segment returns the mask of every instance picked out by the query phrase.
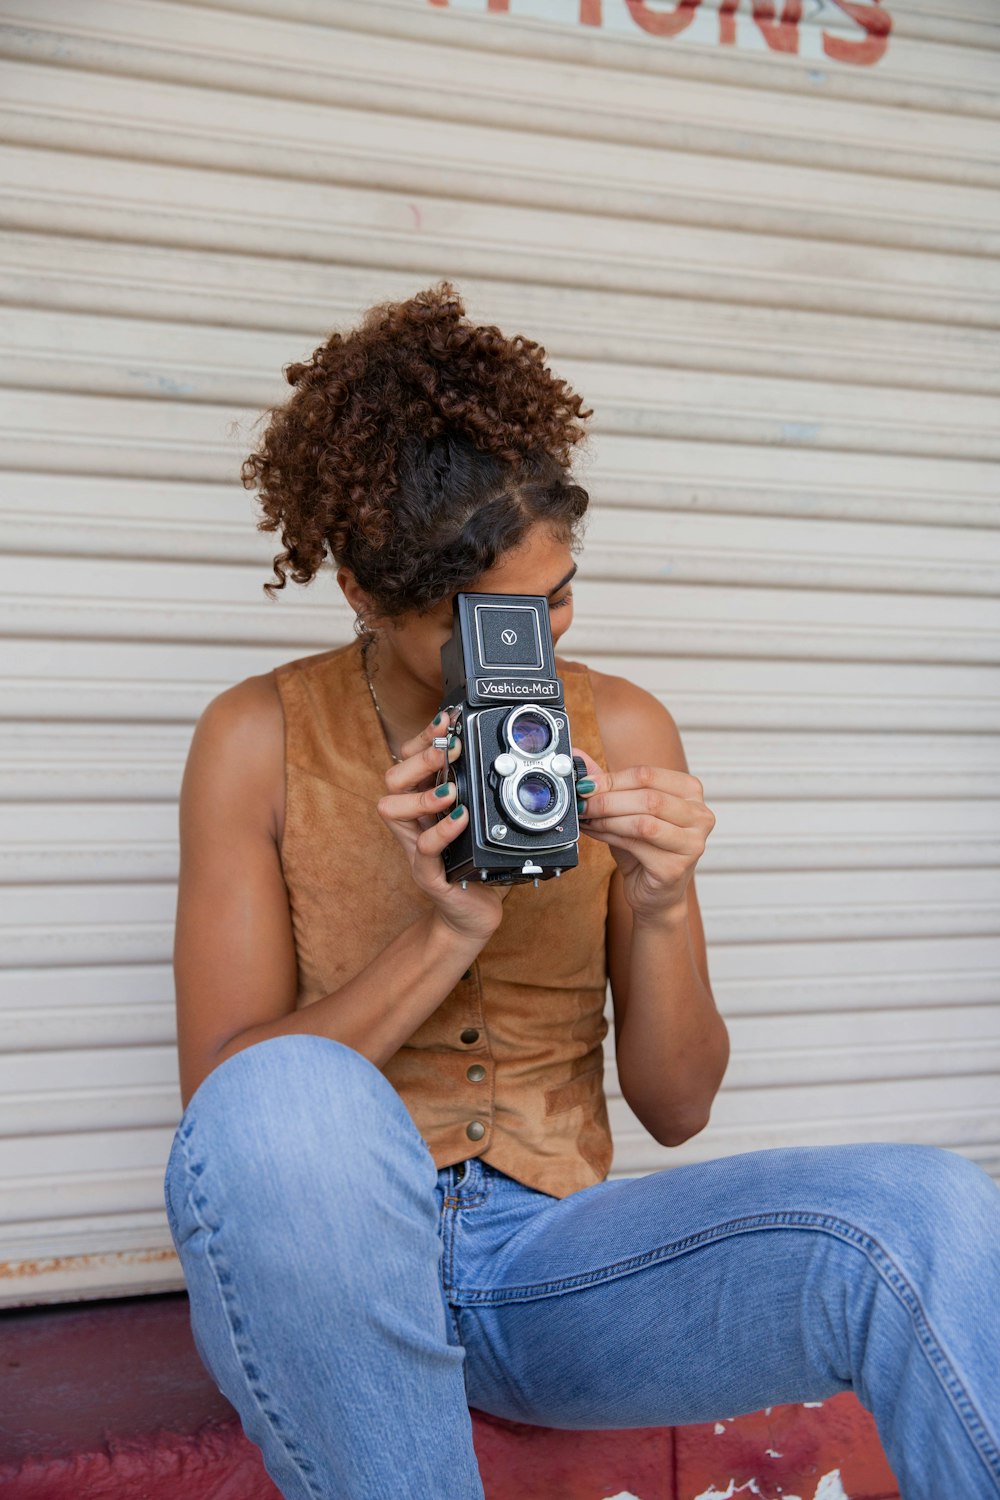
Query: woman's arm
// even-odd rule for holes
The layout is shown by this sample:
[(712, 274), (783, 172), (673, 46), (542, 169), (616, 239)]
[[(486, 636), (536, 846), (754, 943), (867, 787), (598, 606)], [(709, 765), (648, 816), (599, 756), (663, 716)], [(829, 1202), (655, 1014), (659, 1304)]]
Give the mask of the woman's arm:
[(339, 989), (296, 1011), (297, 965), (288, 898), (280, 863), (276, 789), (284, 786), (284, 718), (271, 675), (249, 678), (220, 694), (203, 710), (191, 742), (180, 796), (180, 864), (174, 954), (180, 1082), (183, 1107), (216, 1064), (245, 1047), (272, 1036), (308, 1032), (340, 1040), (381, 1067), (443, 1001), (487, 940), (460, 934), (433, 911), (413, 922), (364, 969)]
[[(673, 877), (676, 885), (662, 890), (663, 900), (638, 916), (626, 898), (622, 869), (615, 870), (610, 881), (606, 949), (614, 1007), (617, 1067), (623, 1095), (635, 1115), (661, 1145), (677, 1145), (704, 1128), (729, 1061), (729, 1035), (711, 992), (704, 934), (692, 873), (711, 822), (698, 794), (690, 810), (674, 799), (691, 797), (700, 783), (684, 786), (690, 775), (676, 722), (659, 700), (626, 679), (594, 672), (595, 698), (609, 774), (594, 770), (597, 791), (585, 799), (589, 810), (581, 816), (581, 831), (592, 823), (592, 837), (603, 836), (627, 867), (644, 857), (655, 856), (660, 878)], [(611, 843), (614, 828), (634, 836), (641, 827), (647, 836), (631, 843)], [(630, 823), (607, 815), (618, 801), (629, 803)], [(684, 773), (683, 778), (662, 777), (659, 770)], [(675, 826), (659, 822), (665, 817), (684, 818)], [(622, 799), (613, 797), (614, 788), (629, 788)]]

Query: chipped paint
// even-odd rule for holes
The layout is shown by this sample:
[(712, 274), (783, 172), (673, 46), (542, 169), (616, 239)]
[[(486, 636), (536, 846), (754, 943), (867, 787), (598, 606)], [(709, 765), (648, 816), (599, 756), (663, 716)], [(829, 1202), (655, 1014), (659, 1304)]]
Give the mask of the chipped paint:
[(823, 1476), (818, 1484), (814, 1500), (849, 1500), (841, 1481), (841, 1475), (839, 1468)]
[(640, 1500), (640, 1497), (634, 1495), (630, 1492), (620, 1492), (618, 1495), (610, 1497), (604, 1497), (604, 1500)]
[[(729, 1500), (742, 1495), (759, 1497), (759, 1500), (772, 1500), (770, 1492), (761, 1488), (757, 1480), (752, 1478), (738, 1487), (731, 1477), (725, 1490), (719, 1490), (711, 1486), (693, 1499), (696, 1500)], [(812, 1500), (850, 1500), (843, 1487), (839, 1468), (821, 1477)], [(781, 1493), (779, 1485), (778, 1494), (773, 1500), (801, 1500), (800, 1496)], [(614, 1499), (621, 1500), (621, 1496)]]
[(732, 1497), (740, 1495), (754, 1495), (766, 1500), (756, 1480), (752, 1479), (736, 1488), (735, 1479), (730, 1479), (726, 1491), (719, 1491), (713, 1486), (694, 1498), (694, 1500), (732, 1500)]

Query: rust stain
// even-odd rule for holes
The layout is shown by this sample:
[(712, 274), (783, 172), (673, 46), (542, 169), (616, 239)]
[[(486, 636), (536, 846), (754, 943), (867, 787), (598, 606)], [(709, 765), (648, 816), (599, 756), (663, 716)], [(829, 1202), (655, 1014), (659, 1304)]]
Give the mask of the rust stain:
[(158, 1249), (154, 1250), (68, 1256), (0, 1262), (0, 1281), (64, 1272), (75, 1272), (91, 1268), (135, 1264), (164, 1263), (168, 1261), (179, 1261), (174, 1249)]

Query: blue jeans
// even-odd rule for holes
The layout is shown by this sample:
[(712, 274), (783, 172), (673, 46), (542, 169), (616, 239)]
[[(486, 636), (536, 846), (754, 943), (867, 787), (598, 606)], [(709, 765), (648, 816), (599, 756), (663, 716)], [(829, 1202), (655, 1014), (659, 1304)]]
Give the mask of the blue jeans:
[(298, 1033), (258, 1042), (219, 1063), (193, 1094), (176, 1131), (164, 1180), (167, 1214), (189, 1293), (192, 1332), (201, 1360), (235, 1409), (285, 1500), (483, 1500), (468, 1406), (521, 1422), (568, 1429), (624, 1428), (700, 1422), (851, 1390), (873, 1415), (905, 1500), (995, 1500), (1000, 1491), (1000, 1191), (982, 1169), (948, 1149), (885, 1143), (760, 1150), (596, 1184), (560, 1200), (519, 1183), (477, 1158), (439, 1171), (401, 1098), (377, 1066), (352, 1049), (328, 1038)]

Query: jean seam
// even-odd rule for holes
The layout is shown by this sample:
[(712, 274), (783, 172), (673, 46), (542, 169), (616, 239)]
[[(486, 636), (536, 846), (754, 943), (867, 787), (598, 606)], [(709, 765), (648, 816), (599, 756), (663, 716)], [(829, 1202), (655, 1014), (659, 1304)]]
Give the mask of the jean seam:
[(181, 1136), (182, 1156), (189, 1180), (188, 1198), (196, 1221), (206, 1234), (206, 1260), (212, 1274), (230, 1337), (231, 1345), (260, 1413), (285, 1451), (309, 1493), (322, 1500), (321, 1492), (316, 1489), (301, 1463), (294, 1445), (283, 1431), (280, 1419), (268, 1409), (247, 1366), (231, 1316), (230, 1298), (225, 1290), (219, 1266), (213, 1254), (213, 1243), (218, 1229), (207, 1223), (201, 1210), (207, 1206), (207, 1198), (197, 1195), (192, 1180), (201, 1174), (195, 1171), (188, 1155), (188, 1140), (193, 1132), (193, 1118)]
[(492, 1194), (492, 1184), (488, 1184), (483, 1190), (473, 1197), (461, 1197), (461, 1186), (455, 1189), (454, 1200), (459, 1208), (472, 1208), (481, 1206)]
[(172, 1205), (170, 1194), (170, 1162), (171, 1152), (164, 1170), (163, 1193), (165, 1212), (176, 1253), (176, 1248), (180, 1241), (180, 1226)]
[(729, 1220), (612, 1265), (574, 1276), (519, 1287), (460, 1290), (452, 1288), (452, 1294), (467, 1306), (537, 1300), (613, 1280), (736, 1233), (782, 1228), (813, 1228), (827, 1231), (865, 1253), (889, 1288), (911, 1315), (922, 1349), (969, 1435), (996, 1480), (1000, 1481), (1000, 1449), (966, 1390), (942, 1350), (915, 1289), (885, 1249), (869, 1233), (844, 1220), (809, 1211), (787, 1210)]

